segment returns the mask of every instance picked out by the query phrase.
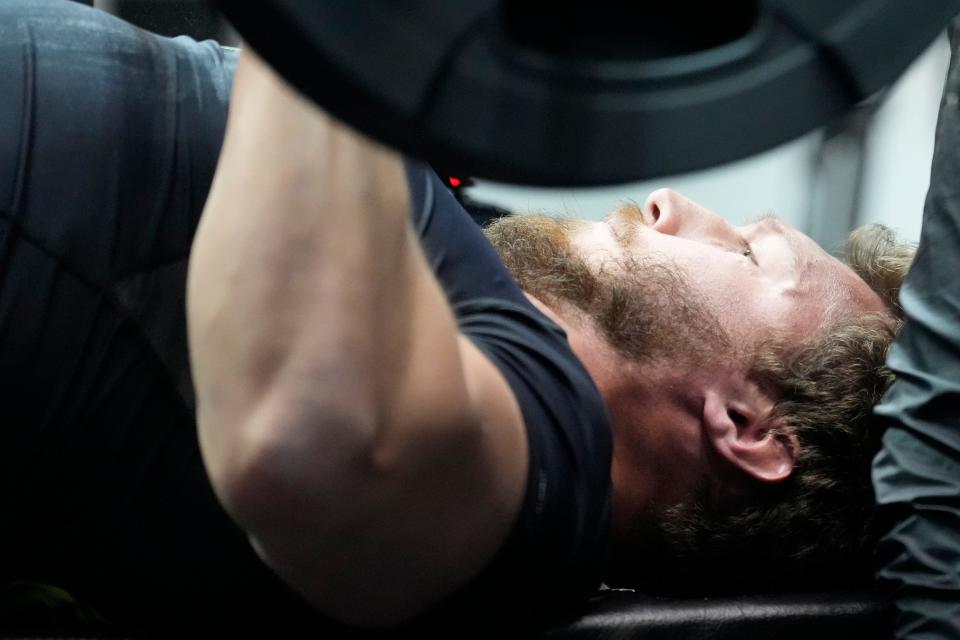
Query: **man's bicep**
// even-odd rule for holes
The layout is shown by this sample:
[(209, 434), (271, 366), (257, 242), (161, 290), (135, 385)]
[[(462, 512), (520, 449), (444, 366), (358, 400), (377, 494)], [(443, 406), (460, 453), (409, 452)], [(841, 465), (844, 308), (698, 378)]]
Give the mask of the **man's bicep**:
[(491, 491), (496, 493), (514, 515), (519, 511), (528, 473), (528, 442), (522, 414), (516, 398), (507, 381), (485, 354), (481, 352), (473, 342), (461, 335), (459, 341), (469, 396), (481, 424), (481, 431), (486, 434), (489, 442), (487, 455), (491, 458), (489, 472), (492, 484)]
[[(526, 491), (528, 467), (528, 440), (520, 408), (510, 385), (490, 359), (471, 339), (457, 332), (455, 338), (458, 373), (435, 361), (446, 358), (430, 349), (421, 366), (413, 368), (404, 384), (405, 402), (413, 405), (391, 442), (384, 440), (378, 448), (378, 464), (389, 481), (377, 492), (383, 520), (371, 528), (390, 531), (385, 545), (395, 545), (383, 565), (386, 577), (396, 569), (395, 588), (403, 589), (412, 599), (395, 610), (422, 614), (468, 585), (485, 570), (507, 540), (518, 517)], [(445, 338), (428, 330), (421, 333), (433, 342), (445, 342)]]
[[(312, 477), (280, 512), (289, 516), (273, 526), (266, 522), (254, 539), (263, 556), (322, 613), (348, 623), (370, 626), (392, 626), (423, 614), (472, 582), (490, 563), (513, 529), (526, 489), (528, 448), (525, 427), (515, 395), (499, 370), (472, 341), (458, 332), (456, 320), (440, 287), (418, 255), (411, 295), (413, 314), (395, 322), (407, 324), (407, 340), (392, 353), (399, 366), (384, 369), (382, 384), (391, 386), (391, 400), (380, 411), (378, 434), (363, 463), (314, 461)], [(323, 416), (316, 415), (316, 429), (324, 429)]]

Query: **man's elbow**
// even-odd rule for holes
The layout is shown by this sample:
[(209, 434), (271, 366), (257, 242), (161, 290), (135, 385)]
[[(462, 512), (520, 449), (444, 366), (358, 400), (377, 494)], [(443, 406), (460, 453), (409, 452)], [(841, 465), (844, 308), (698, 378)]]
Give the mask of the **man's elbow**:
[(228, 420), (215, 416), (200, 416), (199, 423), (204, 461), (216, 494), (228, 512), (247, 532), (259, 537), (276, 527), (294, 527), (309, 524), (301, 521), (306, 512), (335, 508), (342, 495), (337, 494), (352, 484), (362, 483), (370, 473), (372, 431), (369, 422), (355, 410), (339, 410), (335, 407), (326, 407), (321, 411), (301, 411), (278, 405), (283, 401), (271, 399), (258, 402), (241, 416)]
[(352, 627), (383, 630), (400, 627), (424, 613), (439, 597), (431, 588), (424, 588), (405, 554), (384, 554), (385, 548), (376, 541), (389, 526), (371, 508), (380, 502), (376, 493), (391, 483), (391, 472), (376, 465), (374, 451), (351, 435), (356, 428), (351, 422), (325, 420), (312, 424), (316, 430), (324, 430), (330, 435), (324, 452), (315, 444), (301, 443), (288, 426), (269, 425), (246, 426), (253, 434), (243, 446), (237, 446), (227, 459), (208, 465), (216, 494), (229, 514), (250, 537), (262, 558), (321, 615)]

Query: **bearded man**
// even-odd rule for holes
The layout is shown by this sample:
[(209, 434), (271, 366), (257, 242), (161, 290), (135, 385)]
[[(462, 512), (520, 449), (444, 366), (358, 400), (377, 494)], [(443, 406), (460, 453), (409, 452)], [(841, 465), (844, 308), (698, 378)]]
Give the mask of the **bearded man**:
[(321, 612), (351, 624), (380, 626), (410, 621), (440, 603), (481, 591), (497, 612), (521, 601), (527, 614), (574, 602), (598, 586), (609, 547), (612, 579), (731, 588), (803, 587), (841, 571), (863, 575), (871, 500), (867, 468), (878, 437), (870, 428), (871, 407), (890, 382), (883, 355), (896, 329), (896, 277), (883, 270), (877, 292), (865, 281), (890, 254), (900, 255), (899, 275), (910, 257), (881, 230), (853, 240), (854, 270), (772, 216), (741, 227), (665, 189), (596, 223), (523, 216), (505, 219), (486, 230), (499, 257), (429, 172), (376, 145), (336, 122), (292, 90), (250, 51), (239, 66), (224, 151), (194, 246), (188, 292), (189, 327), (202, 449), (216, 492), (271, 566)]
[[(740, 227), (666, 189), (595, 224), (526, 216), (504, 219), (482, 234), (428, 168), (368, 142), (300, 98), (250, 52), (239, 68), (226, 146), (220, 151), (236, 52), (184, 39), (160, 39), (77, 3), (32, 0), (0, 4), (0, 177), (0, 367), (5, 393), (3, 563), (6, 578), (61, 585), (120, 624), (151, 630), (200, 625), (248, 632), (258, 624), (314, 629), (315, 617), (287, 585), (325, 616), (356, 626), (384, 626), (472, 613), (494, 622), (519, 615), (531, 621), (571, 614), (602, 580), (681, 591), (792, 588), (864, 574), (871, 539), (869, 459), (877, 445), (870, 409), (890, 381), (882, 359), (897, 326), (896, 290), (910, 253), (880, 229), (855, 236), (847, 267), (773, 217)], [(189, 279), (190, 359), (184, 319), (187, 259), (196, 232)], [(218, 177), (197, 230), (218, 156)]]

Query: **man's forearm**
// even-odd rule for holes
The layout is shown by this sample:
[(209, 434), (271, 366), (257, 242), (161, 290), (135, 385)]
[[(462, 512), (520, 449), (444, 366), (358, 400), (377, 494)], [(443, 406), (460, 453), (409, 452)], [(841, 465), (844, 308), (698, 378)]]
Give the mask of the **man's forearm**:
[[(364, 438), (359, 410), (377, 411), (379, 399), (364, 396), (377, 392), (377, 373), (385, 359), (385, 345), (374, 339), (388, 323), (404, 323), (410, 262), (406, 213), (408, 205), (401, 165), (395, 155), (364, 140), (321, 113), (250, 58), (238, 67), (237, 87), (221, 163), (194, 246), (189, 283), (189, 317), (201, 426), (208, 411), (219, 421), (246, 411), (280, 389), (275, 405), (261, 410), (298, 411), (303, 402), (320, 403), (330, 419), (341, 409), (346, 413), (338, 418), (350, 421), (349, 437)], [(202, 429), (203, 445), (214, 462), (221, 456), (243, 455), (236, 442), (223, 443), (219, 429)], [(376, 416), (370, 415), (368, 425), (376, 425)]]

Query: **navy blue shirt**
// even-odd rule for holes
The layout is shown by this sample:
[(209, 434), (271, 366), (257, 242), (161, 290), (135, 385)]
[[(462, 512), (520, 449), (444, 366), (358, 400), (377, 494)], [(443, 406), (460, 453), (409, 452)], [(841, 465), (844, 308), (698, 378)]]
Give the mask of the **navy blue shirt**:
[[(216, 45), (150, 35), (94, 9), (56, 0), (8, 0), (0, 4), (0, 457), (0, 581), (25, 580), (59, 584), (121, 624), (152, 627), (206, 624), (246, 628), (259, 622), (291, 627), (319, 624), (307, 608), (262, 562), (216, 500), (203, 469), (197, 444), (186, 342), (184, 296), (188, 253), (222, 143), (236, 52)], [(453, 308), (461, 329), (504, 374), (522, 409), (530, 445), (530, 468), (523, 508), (506, 544), (481, 576), (427, 620), (480, 611), (493, 618), (524, 612), (535, 620), (582, 602), (599, 584), (609, 531), (611, 433), (603, 401), (558, 327), (530, 305), (475, 224), (426, 165), (407, 162), (413, 218), (424, 251)]]

